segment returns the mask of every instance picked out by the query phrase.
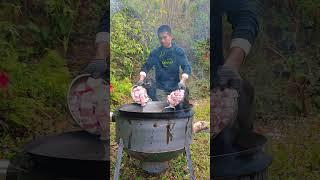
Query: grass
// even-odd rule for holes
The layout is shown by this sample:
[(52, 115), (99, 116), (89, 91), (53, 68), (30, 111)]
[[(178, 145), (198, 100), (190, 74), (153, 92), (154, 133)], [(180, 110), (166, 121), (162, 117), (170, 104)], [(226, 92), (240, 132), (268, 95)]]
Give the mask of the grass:
[(320, 135), (319, 131), (320, 123), (317, 119), (302, 118), (296, 121), (290, 120), (291, 123), (286, 122), (279, 122), (273, 123), (269, 125), (273, 132), (268, 135), (269, 142), (267, 147), (267, 151), (273, 156), (273, 161), (270, 167), (269, 174), (269, 179), (274, 180), (316, 180), (320, 179)]
[[(121, 165), (120, 176), (121, 179), (152, 179), (189, 179), (189, 171), (188, 171), (186, 158), (184, 153), (180, 155), (175, 159), (170, 161), (169, 165), (169, 169), (163, 173), (158, 175), (152, 175), (148, 174), (141, 169), (136, 167), (135, 164), (137, 161), (131, 158), (124, 153)], [(194, 172), (196, 179), (209, 179), (210, 169), (210, 159), (209, 157), (210, 151), (209, 147), (210, 139), (209, 133), (201, 132), (193, 135), (193, 142), (191, 146), (191, 156), (193, 164)], [(205, 121), (209, 122), (210, 111), (210, 107), (209, 98), (205, 99), (198, 100), (193, 103), (195, 112), (194, 118), (194, 122), (199, 121)], [(113, 122), (110, 127), (111, 131), (110, 132), (111, 139), (110, 143), (111, 161), (111, 174), (113, 177), (115, 166), (117, 148), (117, 145), (115, 141), (115, 125)]]

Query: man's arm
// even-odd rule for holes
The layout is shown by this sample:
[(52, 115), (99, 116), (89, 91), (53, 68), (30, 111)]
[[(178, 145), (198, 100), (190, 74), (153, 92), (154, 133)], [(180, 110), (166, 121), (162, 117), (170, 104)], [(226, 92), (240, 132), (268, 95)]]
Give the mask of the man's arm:
[(223, 11), (227, 13), (228, 17), (228, 20), (232, 25), (233, 30), (232, 35), (232, 39), (229, 51), (225, 62), (223, 66), (218, 69), (219, 83), (221, 87), (229, 86), (236, 89), (240, 88), (241, 81), (241, 77), (239, 74), (239, 69), (245, 58), (248, 54), (254, 41), (257, 36), (258, 31), (259, 27), (258, 22), (259, 0), (225, 0), (221, 2)]
[(154, 65), (154, 58), (155, 54), (154, 56), (155, 52), (153, 51), (152, 51), (149, 56), (147, 60), (143, 65), (141, 69), (139, 82), (141, 82), (141, 84), (144, 80), (147, 74), (152, 68)]
[(181, 77), (180, 84), (181, 82), (184, 86), (187, 79), (188, 79), (191, 74), (191, 67), (189, 63), (188, 59), (183, 49), (178, 49), (178, 55), (180, 56), (181, 70), (182, 68), (183, 73)]
[(246, 56), (250, 51), (252, 45), (257, 36), (259, 28), (258, 19), (258, 13), (260, 4), (258, 0), (225, 0), (223, 5), (225, 9), (228, 16), (228, 20), (232, 25), (233, 30), (232, 35), (232, 39), (229, 52), (225, 64), (230, 65), (238, 69), (243, 62)]

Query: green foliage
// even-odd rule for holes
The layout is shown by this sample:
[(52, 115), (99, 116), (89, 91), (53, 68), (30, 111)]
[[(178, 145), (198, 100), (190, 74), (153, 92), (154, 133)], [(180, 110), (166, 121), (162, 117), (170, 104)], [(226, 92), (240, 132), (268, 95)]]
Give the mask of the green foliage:
[[(284, 133), (281, 137), (277, 138), (270, 138), (269, 141), (268, 153), (273, 154), (273, 161), (269, 171), (270, 173), (269, 178), (277, 180), (288, 179), (306, 179), (315, 180), (320, 178), (319, 167), (320, 169), (320, 157), (319, 153), (320, 147), (319, 143), (317, 143), (317, 139), (319, 134), (317, 133), (318, 129), (319, 123), (315, 118), (314, 120), (308, 119), (302, 119), (304, 123), (300, 122), (297, 124), (290, 123), (289, 127), (287, 122), (281, 123), (277, 123), (277, 129), (279, 129)], [(303, 131), (302, 129), (308, 129), (307, 131)]]
[(19, 50), (12, 47), (8, 42), (0, 41), (1, 50), (0, 65), (0, 71), (4, 71), (8, 73), (10, 80), (7, 97), (0, 93), (0, 121), (2, 121), (0, 128), (0, 137), (4, 139), (0, 143), (1, 150), (3, 145), (15, 144), (10, 146), (7, 152), (1, 153), (0, 156), (5, 156), (9, 158), (13, 155), (13, 151), (18, 150), (16, 145), (25, 141), (26, 139), (22, 138), (21, 140), (12, 142), (5, 142), (5, 140), (9, 140), (15, 137), (26, 137), (37, 134), (54, 130), (53, 124), (64, 118), (65, 114), (67, 113), (66, 105), (66, 94), (70, 79), (68, 71), (66, 67), (65, 61), (56, 51), (50, 50), (47, 51), (45, 56), (41, 58), (39, 63), (32, 64), (19, 61), (20, 57)]
[[(53, 48), (58, 46), (62, 46), (65, 52), (67, 51), (70, 35), (77, 13), (79, 4), (80, 1), (72, 0), (49, 0), (33, 4), (33, 8), (38, 9), (36, 12), (36, 15), (32, 15), (26, 14), (21, 11), (23, 4), (19, 2), (15, 4), (11, 3), (1, 3), (0, 6), (4, 18), (0, 20), (0, 27), (2, 30), (1, 35), (8, 35), (8, 33), (15, 34), (15, 35), (19, 34), (21, 36), (8, 36), (11, 37), (20, 38), (24, 44), (32, 44), (37, 47), (36, 52), (39, 54), (43, 54), (46, 48)], [(10, 10), (14, 12), (14, 14), (8, 11)], [(28, 11), (32, 11), (32, 9), (28, 9)], [(7, 31), (4, 34), (3, 30)], [(7, 14), (13, 14), (10, 16)]]
[[(13, 22), (7, 21), (0, 21), (0, 71), (4, 71), (8, 73), (10, 79), (10, 83), (7, 96), (1, 94), (0, 101), (0, 116), (4, 121), (5, 125), (0, 127), (4, 132), (11, 133), (22, 130), (26, 133), (28, 132), (37, 133), (42, 127), (38, 125), (49, 119), (51, 121), (56, 117), (61, 117), (66, 110), (65, 104), (66, 92), (69, 81), (69, 75), (65, 61), (55, 50), (44, 49), (50, 45), (46, 44), (42, 44), (48, 39), (43, 38), (45, 31), (44, 32), (31, 22), (27, 26), (17, 25)], [(24, 30), (28, 30), (33, 33), (34, 37), (42, 38), (42, 42), (36, 42), (39, 46), (43, 46), (41, 54), (37, 47), (26, 47), (23, 42), (26, 40), (23, 38), (25, 34)], [(44, 55), (37, 60), (31, 59), (35, 53)], [(7, 4), (1, 4), (3, 8), (10, 6)], [(19, 7), (13, 3), (11, 7)], [(17, 17), (21, 14), (16, 13)]]
[(210, 62), (209, 57), (210, 59), (209, 50), (209, 42), (206, 40), (198, 40), (193, 42), (192, 47), (192, 53), (190, 53), (190, 55), (189, 59), (193, 59), (194, 57), (194, 61), (191, 62), (193, 70), (193, 78), (189, 80), (190, 96), (193, 98), (197, 98), (201, 97), (204, 98), (209, 96), (210, 82), (209, 84), (210, 74)]
[(131, 78), (134, 70), (134, 65), (141, 64), (145, 61), (146, 57), (151, 50), (142, 43), (146, 41), (146, 35), (142, 31), (142, 22), (137, 19), (131, 17), (127, 15), (126, 10), (118, 13), (114, 14), (111, 20), (111, 39), (113, 39), (111, 42), (111, 49), (112, 53), (111, 62), (111, 68), (112, 74), (116, 74), (120, 77), (124, 76)]
[(151, 32), (147, 33), (142, 31), (142, 23), (140, 20), (130, 16), (128, 9), (115, 13), (111, 19), (111, 40), (111, 49), (110, 47), (112, 53), (110, 63), (110, 71), (111, 83), (114, 90), (111, 94), (112, 105), (112, 109), (119, 105), (124, 103), (130, 97), (130, 93), (132, 85), (131, 82), (134, 77), (133, 76), (144, 62), (150, 51), (150, 48), (145, 44), (150, 40)]
[(40, 63), (35, 65), (22, 63), (18, 61), (18, 55), (16, 51), (12, 50), (11, 52), (6, 52), (10, 55), (8, 57), (2, 56), (1, 59), (0, 69), (9, 73), (10, 80), (9, 93), (8, 97), (1, 97), (0, 116), (5, 119), (5, 124), (10, 124), (11, 128), (24, 128), (28, 131), (37, 131), (38, 124), (34, 122), (41, 122), (46, 120), (46, 118), (61, 117), (63, 112), (66, 112), (65, 102), (67, 89), (69, 81), (69, 74), (65, 66), (65, 61), (54, 51), (48, 51), (45, 57), (41, 59)]
[(198, 41), (194, 41), (192, 49), (192, 51), (194, 55), (198, 61), (198, 63), (202, 66), (204, 66), (205, 70), (206, 71), (208, 72), (210, 68), (210, 58), (209, 53), (210, 47), (209, 40), (196, 40)]
[[(70, 35), (74, 32), (85, 32), (92, 35), (95, 31), (102, 11), (106, 4), (106, 0), (98, 0), (88, 6), (87, 3), (77, 0), (65, 0), (29, 1), (13, 0), (0, 3), (0, 72), (4, 71), (8, 74), (10, 79), (8, 92), (4, 93), (0, 89), (0, 158), (10, 158), (21, 149), (25, 142), (37, 135), (63, 131), (67, 126), (68, 113), (66, 105), (66, 94), (70, 81), (70, 77), (65, 58), (66, 53), (70, 40)], [(89, 13), (78, 17), (80, 5), (85, 5)], [(74, 44), (76, 47), (80, 44)]]
[(111, 111), (114, 111), (117, 107), (125, 102), (128, 102), (129, 100), (128, 98), (131, 92), (132, 84), (130, 80), (131, 79), (126, 78), (122, 79), (118, 79), (116, 78), (112, 75), (110, 79), (113, 89), (110, 95), (112, 101), (111, 102), (111, 108), (110, 106)]
[[(48, 0), (44, 2), (44, 6), (49, 22), (50, 31), (50, 35), (45, 37), (49, 37), (52, 39), (46, 39), (48, 40), (44, 42), (50, 42), (50, 40), (54, 40), (54, 38), (58, 38), (58, 42), (62, 43), (65, 51), (67, 51), (70, 33), (73, 25), (73, 23), (80, 1), (70, 0)], [(74, 6), (75, 3), (75, 8)]]
[[(299, 11), (300, 9), (304, 16), (304, 18), (313, 17), (318, 17), (320, 16), (319, 12), (320, 5), (320, 1), (318, 0), (296, 0), (296, 1)], [(318, 23), (320, 22), (318, 21), (317, 21)]]

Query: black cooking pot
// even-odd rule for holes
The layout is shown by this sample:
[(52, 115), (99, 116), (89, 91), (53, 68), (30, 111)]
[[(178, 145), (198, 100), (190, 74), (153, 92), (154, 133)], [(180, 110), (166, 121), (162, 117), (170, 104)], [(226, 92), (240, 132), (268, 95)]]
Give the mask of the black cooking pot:
[(263, 148), (267, 141), (267, 139), (262, 135), (252, 132), (244, 132), (240, 133), (235, 131), (231, 128), (226, 128), (214, 139), (211, 142), (211, 155), (210, 159), (211, 173), (211, 177), (238, 177), (258, 173), (265, 170), (272, 163), (272, 157), (263, 152)]
[(8, 180), (67, 180), (71, 179), (76, 180), (80, 180), (107, 179), (109, 172), (109, 151), (106, 145), (110, 142), (100, 140), (98, 136), (90, 134), (84, 131), (63, 133), (59, 135), (46, 136), (35, 140), (31, 142), (25, 147), (24, 151), (16, 156), (11, 163), (8, 170)]

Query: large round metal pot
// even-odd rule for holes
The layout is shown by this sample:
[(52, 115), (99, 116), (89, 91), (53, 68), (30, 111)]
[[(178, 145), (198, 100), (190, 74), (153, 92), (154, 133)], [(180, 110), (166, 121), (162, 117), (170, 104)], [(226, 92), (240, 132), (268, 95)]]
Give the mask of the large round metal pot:
[[(121, 138), (123, 142), (124, 149), (129, 153), (129, 155), (143, 162), (142, 168), (150, 172), (150, 170), (146, 164), (151, 164), (156, 167), (156, 162), (166, 162), (176, 157), (184, 150), (185, 146), (190, 144), (192, 141), (192, 132), (193, 110), (191, 105), (190, 108), (169, 112), (162, 112), (163, 108), (167, 106), (167, 103), (157, 101), (147, 102), (147, 105), (143, 107), (136, 104), (127, 104), (120, 107), (117, 110), (115, 119), (116, 123), (116, 132), (117, 142)], [(159, 169), (164, 170), (164, 167)]]
[(263, 151), (264, 146), (267, 142), (267, 138), (262, 135), (253, 132), (239, 133), (235, 133), (233, 129), (226, 128), (214, 139), (211, 142), (211, 156), (210, 160), (211, 178), (219, 180), (244, 180), (248, 179), (257, 180), (267, 180), (267, 170), (270, 165), (272, 161), (272, 157), (264, 152)]
[(20, 153), (14, 157), (9, 166), (7, 176), (7, 180), (71, 180), (83, 180), (102, 179), (106, 179), (109, 171), (109, 149), (107, 146), (108, 141), (101, 141), (98, 136), (89, 133), (85, 131), (75, 131), (73, 132), (68, 132), (55, 135), (44, 136), (36, 139), (28, 143), (25, 147), (22, 153)]

